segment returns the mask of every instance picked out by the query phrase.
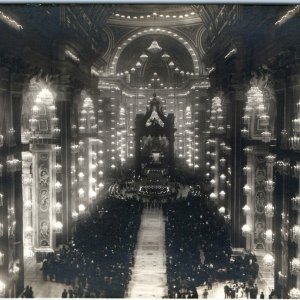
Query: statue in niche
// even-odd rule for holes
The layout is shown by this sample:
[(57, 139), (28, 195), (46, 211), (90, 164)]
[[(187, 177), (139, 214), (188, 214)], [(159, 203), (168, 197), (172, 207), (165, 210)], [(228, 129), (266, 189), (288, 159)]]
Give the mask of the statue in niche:
[(42, 221), (40, 227), (40, 246), (46, 247), (49, 246), (50, 234), (50, 232), (48, 222), (44, 221)]

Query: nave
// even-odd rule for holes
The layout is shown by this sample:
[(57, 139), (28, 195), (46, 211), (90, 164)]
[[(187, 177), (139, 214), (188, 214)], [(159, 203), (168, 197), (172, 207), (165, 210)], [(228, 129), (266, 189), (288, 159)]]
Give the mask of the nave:
[(167, 295), (166, 261), (165, 246), (165, 222), (162, 210), (157, 208), (149, 209), (147, 208), (143, 210), (140, 228), (139, 230), (135, 254), (134, 265), (132, 269), (131, 279), (128, 286), (127, 296), (130, 298), (161, 298)]
[[(38, 5), (13, 4), (0, 7), (0, 298), (43, 296), (112, 298), (153, 296), (150, 286), (156, 286), (159, 276), (164, 284), (156, 288), (159, 296), (173, 298), (235, 297), (264, 298), (300, 298), (300, 104), (299, 98), (300, 60), (300, 42), (297, 30), (300, 26), (300, 6), (291, 4), (276, 5), (214, 4), (108, 4), (93, 3), (84, 5), (60, 3), (49, 5), (42, 3)], [(155, 263), (162, 267), (155, 276), (152, 268)], [(160, 250), (151, 252), (151, 242)], [(152, 284), (144, 272), (151, 272)]]

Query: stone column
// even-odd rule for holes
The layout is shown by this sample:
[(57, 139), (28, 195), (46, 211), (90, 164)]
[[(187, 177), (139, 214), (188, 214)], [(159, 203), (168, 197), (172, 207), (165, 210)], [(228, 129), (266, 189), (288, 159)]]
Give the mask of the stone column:
[[(61, 175), (62, 185), (62, 207), (63, 205), (62, 213), (63, 229), (62, 238), (62, 242), (66, 243), (70, 241), (72, 237), (72, 204), (71, 179), (71, 164), (72, 160), (71, 153), (71, 143), (72, 139), (71, 132), (71, 122), (70, 115), (73, 95), (71, 87), (67, 84), (59, 84), (61, 92), (57, 101), (57, 115), (59, 119), (61, 132), (60, 138), (61, 152), (61, 159), (62, 171)], [(66, 80), (66, 77), (61, 80)]]
[[(230, 140), (232, 149), (231, 160), (231, 172), (232, 176), (231, 189), (231, 225), (232, 230), (231, 235), (232, 247), (244, 247), (245, 243), (241, 235), (241, 228), (245, 222), (245, 219), (242, 214), (242, 209), (245, 204), (245, 198), (243, 195), (243, 174), (242, 170), (245, 160), (243, 149), (243, 144), (241, 136), (243, 108), (246, 99), (246, 90), (244, 85), (235, 84), (232, 91), (228, 94), (231, 101), (232, 109), (232, 114), (231, 125), (232, 131), (231, 140)], [(241, 75), (236, 74), (237, 77)]]

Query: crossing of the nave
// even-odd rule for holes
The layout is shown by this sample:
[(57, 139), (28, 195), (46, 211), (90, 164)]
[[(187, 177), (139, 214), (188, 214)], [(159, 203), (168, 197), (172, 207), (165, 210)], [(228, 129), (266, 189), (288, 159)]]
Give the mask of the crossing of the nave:
[(234, 3), (128, 4), (124, 3), (102, 4), (97, 2), (82, 4), (0, 4), (0, 298), (84, 298), (295, 298), (300, 298), (300, 184), (300, 135), (299, 64), (300, 42), (297, 30), (300, 25), (300, 6), (296, 4), (268, 5)]

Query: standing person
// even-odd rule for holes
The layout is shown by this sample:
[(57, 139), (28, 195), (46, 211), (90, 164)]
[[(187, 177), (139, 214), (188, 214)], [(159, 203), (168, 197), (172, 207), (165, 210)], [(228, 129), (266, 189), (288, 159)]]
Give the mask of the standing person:
[(203, 293), (203, 298), (206, 299), (208, 298), (208, 292), (206, 288)]
[(43, 278), (44, 281), (47, 281), (48, 271), (48, 263), (47, 259), (44, 259), (43, 262), (42, 266), (40, 270), (42, 270)]
[(34, 298), (34, 295), (33, 290), (31, 285), (29, 288), (29, 297), (27, 298)]
[(254, 294), (255, 300), (257, 297), (258, 293), (258, 289), (256, 283), (254, 286)]
[(250, 289), (248, 284), (247, 283), (245, 290), (246, 295), (247, 299), (249, 299)]
[(230, 297), (228, 297), (229, 291), (229, 286), (226, 284), (224, 287), (225, 300), (226, 299)]
[(30, 298), (30, 293), (29, 286), (26, 286), (25, 290), (23, 294), (25, 298)]
[(264, 295), (263, 290), (260, 295), (260, 299), (264, 299)]
[(67, 298), (68, 294), (66, 289), (64, 289), (64, 291), (62, 293), (62, 298)]
[(72, 289), (69, 289), (69, 298), (73, 298), (73, 296), (74, 294)]

